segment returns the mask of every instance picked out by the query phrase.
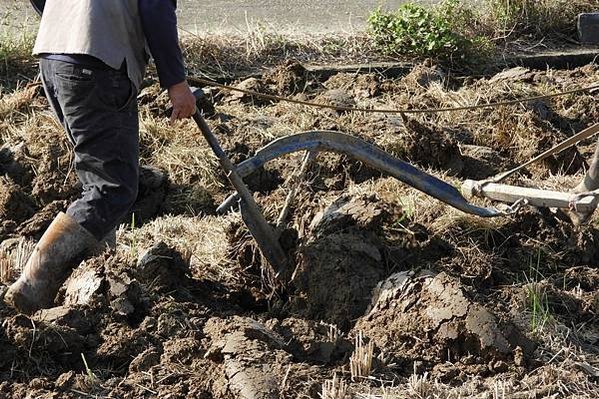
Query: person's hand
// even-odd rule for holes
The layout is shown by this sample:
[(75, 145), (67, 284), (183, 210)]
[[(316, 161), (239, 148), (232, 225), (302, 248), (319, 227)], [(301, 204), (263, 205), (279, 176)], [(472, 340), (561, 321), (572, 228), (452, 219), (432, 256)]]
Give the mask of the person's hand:
[(188, 118), (194, 114), (196, 110), (196, 99), (186, 81), (184, 81), (168, 88), (168, 94), (173, 107), (173, 109), (170, 120), (172, 124), (176, 120)]

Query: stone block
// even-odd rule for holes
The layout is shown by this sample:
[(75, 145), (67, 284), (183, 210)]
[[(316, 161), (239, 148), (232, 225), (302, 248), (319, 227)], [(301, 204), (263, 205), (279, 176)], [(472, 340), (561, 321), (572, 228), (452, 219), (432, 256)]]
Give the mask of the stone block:
[(594, 13), (584, 13), (579, 15), (578, 20), (578, 25), (579, 39), (581, 43), (586, 44), (599, 44), (599, 11)]

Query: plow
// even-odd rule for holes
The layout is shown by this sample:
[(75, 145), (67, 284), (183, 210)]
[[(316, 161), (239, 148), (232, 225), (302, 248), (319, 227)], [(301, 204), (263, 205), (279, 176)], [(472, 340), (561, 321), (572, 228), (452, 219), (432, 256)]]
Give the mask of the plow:
[[(502, 184), (500, 182), (533, 162), (537, 162), (597, 133), (599, 125), (594, 125), (519, 167), (491, 179), (482, 181), (466, 180), (458, 188), (386, 152), (375, 145), (348, 134), (334, 131), (312, 131), (297, 133), (274, 140), (256, 152), (254, 156), (236, 165), (232, 163), (198, 109), (192, 117), (217, 158), (235, 192), (227, 197), (217, 209), (219, 214), (224, 214), (238, 206), (243, 220), (263, 255), (279, 278), (289, 266), (289, 260), (279, 241), (281, 227), (297, 188), (292, 188), (275, 227), (268, 222), (243, 179), (249, 176), (273, 160), (295, 153), (304, 153), (304, 161), (292, 184), (299, 184), (307, 166), (321, 153), (331, 152), (345, 155), (364, 164), (465, 213), (484, 218), (493, 218), (513, 215), (524, 207), (551, 208), (581, 212), (594, 212), (599, 202), (597, 191), (579, 194)], [(500, 203), (498, 206), (484, 207), (470, 202), (476, 197)], [(200, 88), (194, 92), (197, 98), (204, 95)]]

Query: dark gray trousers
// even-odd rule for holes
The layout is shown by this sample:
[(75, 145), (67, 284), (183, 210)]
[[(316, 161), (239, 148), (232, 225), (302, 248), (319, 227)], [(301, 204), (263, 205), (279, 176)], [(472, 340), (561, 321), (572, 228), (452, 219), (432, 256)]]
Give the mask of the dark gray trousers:
[(99, 240), (103, 239), (122, 219), (130, 209), (136, 199), (138, 190), (139, 130), (136, 90), (128, 78), (126, 71), (94, 68), (53, 60), (40, 59), (40, 67), (44, 88), (50, 104), (56, 116), (67, 132), (69, 140), (74, 147), (74, 168), (82, 186), (82, 196), (69, 206), (67, 213)]

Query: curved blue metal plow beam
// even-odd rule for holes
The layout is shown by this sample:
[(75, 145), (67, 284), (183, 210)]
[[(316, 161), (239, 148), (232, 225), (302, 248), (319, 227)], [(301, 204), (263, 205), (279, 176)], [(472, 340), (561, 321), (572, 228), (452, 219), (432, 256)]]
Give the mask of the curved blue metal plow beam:
[[(493, 217), (504, 216), (505, 214), (494, 208), (479, 207), (472, 204), (453, 186), (433, 176), (428, 174), (401, 160), (387, 153), (378, 147), (363, 140), (343, 133), (331, 131), (309, 131), (288, 136), (275, 140), (258, 151), (255, 156), (239, 164), (236, 168), (241, 177), (246, 177), (270, 161), (285, 155), (300, 151), (327, 151), (345, 154), (350, 157), (360, 161), (369, 166), (396, 178), (406, 184), (466, 213), (484, 217)], [(222, 204), (219, 210), (227, 209), (232, 202), (231, 198)]]

